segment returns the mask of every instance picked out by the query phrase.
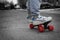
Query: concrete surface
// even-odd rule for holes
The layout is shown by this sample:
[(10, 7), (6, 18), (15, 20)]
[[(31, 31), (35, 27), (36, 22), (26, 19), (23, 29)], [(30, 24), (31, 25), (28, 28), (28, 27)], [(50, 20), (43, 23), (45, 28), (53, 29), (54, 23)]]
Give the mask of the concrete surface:
[(16, 10), (0, 10), (0, 40), (60, 40), (60, 12), (58, 11), (52, 11), (54, 13), (51, 13), (51, 11), (47, 11), (48, 10), (42, 11), (41, 10), (41, 14), (47, 16), (52, 16), (53, 17), (53, 21), (50, 23), (53, 24), (55, 27), (54, 32), (53, 30), (52, 32), (46, 31), (42, 33), (38, 32), (37, 28), (35, 29), (31, 29), (33, 30), (29, 29), (29, 25), (28, 27), (29, 23), (28, 25), (26, 17), (27, 15), (27, 11), (22, 10), (24, 11), (18, 9)]

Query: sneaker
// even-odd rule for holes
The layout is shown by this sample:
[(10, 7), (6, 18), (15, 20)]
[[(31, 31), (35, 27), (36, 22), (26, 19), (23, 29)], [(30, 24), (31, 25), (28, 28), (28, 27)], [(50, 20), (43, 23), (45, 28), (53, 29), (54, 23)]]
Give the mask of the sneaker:
[(43, 16), (39, 16), (36, 18), (29, 19), (29, 22), (34, 24), (35, 25), (41, 24), (52, 20), (52, 17), (47, 17)]

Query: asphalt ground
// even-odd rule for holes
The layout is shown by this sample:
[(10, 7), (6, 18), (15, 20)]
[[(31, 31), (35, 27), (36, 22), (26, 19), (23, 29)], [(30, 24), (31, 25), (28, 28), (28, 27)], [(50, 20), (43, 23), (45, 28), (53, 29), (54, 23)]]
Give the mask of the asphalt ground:
[(51, 23), (52, 24), (53, 24), (55, 28), (54, 31), (50, 32), (48, 30), (42, 33), (37, 31), (39, 30), (36, 28), (31, 30), (29, 27), (29, 23), (28, 25), (26, 17), (27, 15), (27, 11), (18, 9), (16, 10), (0, 10), (0, 40), (60, 40), (60, 11), (52, 10), (51, 11), (45, 10), (46, 11), (40, 10), (41, 14), (42, 15), (46, 16), (50, 16), (54, 18), (53, 19)]

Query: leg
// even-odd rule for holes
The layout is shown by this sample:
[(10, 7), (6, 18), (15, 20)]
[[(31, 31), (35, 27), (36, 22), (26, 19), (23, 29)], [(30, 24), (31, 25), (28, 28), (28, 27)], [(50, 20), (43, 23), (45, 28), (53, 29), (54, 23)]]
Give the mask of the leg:
[(40, 4), (39, 0), (28, 0), (28, 16), (30, 16), (40, 14), (40, 10), (39, 12), (40, 8)]
[(52, 17), (48, 17), (42, 16), (40, 14), (40, 10), (39, 12), (40, 8), (41, 2), (38, 1), (40, 0), (28, 0), (28, 17), (29, 15), (31, 19), (34, 24), (38, 24), (47, 22), (52, 20)]

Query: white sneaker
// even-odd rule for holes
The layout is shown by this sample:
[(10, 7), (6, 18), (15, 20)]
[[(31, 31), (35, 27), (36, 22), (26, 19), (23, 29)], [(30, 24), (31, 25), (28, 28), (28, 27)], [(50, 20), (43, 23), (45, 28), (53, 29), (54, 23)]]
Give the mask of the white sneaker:
[(39, 17), (33, 20), (31, 19), (30, 18), (29, 22), (34, 24), (35, 25), (41, 24), (52, 20), (52, 17), (48, 17), (42, 16), (37, 16)]

